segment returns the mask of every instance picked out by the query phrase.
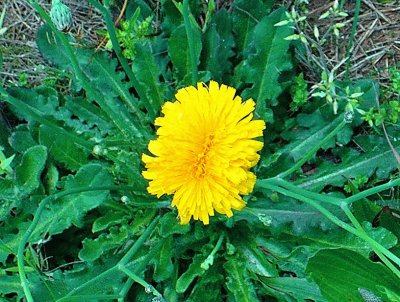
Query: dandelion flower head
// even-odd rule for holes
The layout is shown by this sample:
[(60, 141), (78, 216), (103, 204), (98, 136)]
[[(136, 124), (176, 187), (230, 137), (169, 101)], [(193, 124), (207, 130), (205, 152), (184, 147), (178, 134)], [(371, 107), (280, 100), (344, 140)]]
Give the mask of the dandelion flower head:
[(142, 158), (146, 169), (142, 174), (149, 181), (148, 192), (159, 197), (165, 194), (173, 195), (172, 206), (177, 207), (179, 216), (182, 224), (187, 224), (192, 217), (196, 220), (200, 220), (205, 224), (209, 224), (209, 216), (214, 216), (215, 211), (230, 217), (234, 214), (231, 210), (241, 210), (246, 204), (242, 197), (252, 192), (256, 179), (255, 174), (249, 171), (258, 161), (260, 157), (257, 153), (263, 146), (263, 142), (253, 139), (262, 136), (266, 124), (261, 120), (253, 120), (253, 113), (256, 103), (250, 99), (243, 102), (240, 96), (235, 96), (236, 89), (211, 81), (208, 88), (204, 83), (198, 83), (196, 87), (190, 86), (177, 90), (175, 102), (166, 102), (162, 109), (163, 116), (156, 119), (157, 133), (157, 139), (150, 141), (148, 148), (153, 156), (143, 154)]

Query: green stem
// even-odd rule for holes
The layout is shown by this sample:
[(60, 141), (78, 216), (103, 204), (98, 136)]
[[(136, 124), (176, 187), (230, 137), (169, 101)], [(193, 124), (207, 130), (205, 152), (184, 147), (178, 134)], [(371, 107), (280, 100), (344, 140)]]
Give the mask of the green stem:
[[(322, 213), (328, 219), (340, 227), (364, 240), (372, 247), (374, 251), (381, 252), (388, 258), (398, 265), (400, 265), (400, 259), (392, 253), (371, 238), (363, 232), (353, 227), (339, 219), (329, 211), (322, 206), (317, 202), (300, 194), (292, 192), (274, 185), (267, 182), (259, 181), (257, 186), (259, 187), (267, 189), (278, 192), (284, 195), (301, 201), (312, 206)], [(397, 275), (397, 268), (395, 271), (391, 270)], [(385, 262), (385, 258), (381, 260)], [(393, 266), (389, 266), (390, 269)]]
[(359, 16), (361, 4), (361, 0), (356, 0), (354, 16), (352, 27), (350, 35), (347, 46), (346, 55), (347, 62), (346, 63), (346, 69), (345, 78), (347, 79), (349, 78), (350, 60), (350, 54), (351, 48), (353, 44), (354, 38), (355, 36), (358, 23)]
[(133, 284), (134, 284), (134, 281), (132, 279), (128, 279), (124, 285), (121, 291), (120, 292), (120, 299), (119, 297), (118, 302), (124, 302), (125, 298)]
[[(51, 29), (63, 45), (77, 78), (81, 82), (83, 87), (92, 100), (96, 100), (97, 103), (99, 103), (100, 107), (109, 114), (111, 119), (114, 123), (121, 131), (122, 133), (130, 135), (132, 140), (135, 141), (137, 137), (129, 131), (128, 132), (129, 126), (134, 127), (137, 132), (139, 132), (136, 126), (132, 121), (129, 125), (122, 119), (117, 120), (115, 116), (118, 114), (112, 110), (103, 97), (98, 91), (93, 88), (91, 82), (83, 72), (80, 66), (77, 58), (69, 42), (63, 33), (57, 30), (52, 21), (50, 17), (36, 1), (32, 0), (28, 0), (32, 6), (39, 14), (44, 21), (49, 25)], [(148, 139), (151, 138), (145, 127), (143, 123), (143, 119), (138, 110), (134, 106), (130, 106), (130, 108), (137, 116), (138, 123), (141, 127), (143, 131), (139, 131)], [(108, 113), (112, 111), (112, 114)]]
[(389, 268), (400, 278), (400, 271), (388, 260), (386, 255), (390, 255), (390, 259), (400, 266), (400, 259), (384, 247), (377, 242), (370, 238), (366, 232), (353, 214), (350, 210), (347, 204), (342, 203), (342, 208), (346, 215), (362, 236), (362, 239), (369, 243), (373, 248), (375, 252), (378, 256), (386, 265)]
[(106, 277), (111, 274), (115, 274), (115, 271), (120, 270), (120, 267), (125, 265), (143, 244), (148, 238), (154, 230), (160, 218), (158, 215), (153, 221), (146, 229), (140, 237), (136, 241), (121, 260), (114, 266), (87, 282), (77, 287), (71, 291), (62, 298), (56, 301), (59, 302), (68, 301), (71, 296), (76, 293)]
[(346, 223), (337, 218), (337, 217), (313, 200), (304, 196), (301, 194), (294, 192), (288, 190), (269, 183), (262, 180), (257, 182), (257, 187), (267, 189), (278, 192), (284, 195), (301, 201), (314, 207), (319, 211), (331, 221), (340, 227), (352, 233), (353, 233), (357, 230)]
[(137, 251), (143, 244), (151, 234), (154, 230), (156, 226), (160, 219), (160, 216), (157, 216), (146, 229), (141, 236), (134, 244), (121, 260), (120, 259), (119, 264), (124, 265), (130, 260)]
[(47, 204), (51, 201), (54, 201), (60, 198), (70, 195), (85, 192), (93, 191), (114, 190), (132, 190), (132, 187), (105, 186), (98, 187), (94, 187), (90, 188), (88, 187), (76, 189), (69, 190), (57, 193), (48, 197), (44, 198), (35, 212), (34, 218), (27, 230), (22, 237), (21, 241), (19, 243), (17, 253), (17, 259), (18, 271), (20, 276), (21, 284), (23, 288), (24, 293), (28, 302), (32, 302), (33, 300), (31, 292), (30, 292), (24, 266), (24, 254), (25, 246), (37, 225), (39, 223), (40, 217)]
[(119, 265), (118, 268), (118, 269), (124, 273), (135, 282), (139, 284), (145, 288), (146, 289), (146, 293), (149, 289), (153, 295), (159, 298), (163, 299), (162, 295), (151, 285), (123, 265)]
[(194, 34), (193, 31), (189, 17), (190, 13), (188, 4), (188, 0), (184, 0), (183, 4), (182, 11), (187, 38), (189, 50), (190, 61), (191, 65), (192, 79), (192, 85), (196, 85), (196, 84), (198, 80), (198, 70), (196, 57), (195, 52), (195, 47), (194, 42), (192, 38)]
[(292, 173), (297, 170), (314, 155), (317, 151), (340, 131), (346, 124), (344, 120), (334, 129), (322, 140), (316, 145), (308, 152), (306, 154), (303, 158), (298, 161), (289, 169), (277, 175), (277, 178), (284, 178)]
[(343, 203), (349, 204), (372, 195), (388, 189), (400, 184), (400, 178), (396, 178), (398, 179), (392, 180), (384, 184), (365, 190), (345, 199)]
[[(337, 206), (341, 206), (342, 200), (338, 198), (324, 194), (320, 194), (303, 189), (283, 179), (277, 178), (271, 178), (269, 179), (263, 180), (261, 181), (267, 182), (273, 184), (279, 185), (293, 192), (299, 193), (300, 194), (311, 199), (315, 199), (324, 203), (329, 203)], [(257, 184), (256, 182), (256, 186), (257, 188)]]

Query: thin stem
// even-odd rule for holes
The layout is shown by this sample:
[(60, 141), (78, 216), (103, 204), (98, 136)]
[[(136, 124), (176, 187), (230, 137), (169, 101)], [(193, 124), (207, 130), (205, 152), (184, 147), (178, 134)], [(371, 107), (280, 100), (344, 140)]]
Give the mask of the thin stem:
[(343, 203), (349, 204), (367, 197), (371, 195), (375, 194), (393, 187), (397, 185), (400, 185), (400, 178), (396, 178), (398, 179), (392, 180), (384, 184), (365, 190), (345, 199)]
[(339, 219), (329, 211), (319, 204), (313, 200), (302, 195), (297, 193), (292, 192), (288, 190), (269, 183), (267, 182), (263, 182), (262, 180), (258, 182), (258, 187), (267, 189), (278, 192), (286, 196), (305, 202), (305, 203), (310, 205), (317, 209), (319, 211), (331, 221), (340, 227), (354, 234), (357, 230), (348, 224)]
[(159, 298), (163, 299), (162, 295), (151, 285), (123, 265), (119, 265), (118, 268), (119, 270), (123, 272), (130, 278), (135, 282), (138, 283), (145, 288), (146, 292), (148, 291), (152, 293), (153, 293), (153, 295)]
[(322, 140), (316, 145), (308, 152), (306, 154), (303, 158), (298, 161), (289, 169), (277, 175), (277, 178), (284, 178), (292, 173), (297, 170), (306, 162), (325, 144), (341, 130), (346, 124), (344, 120), (334, 129)]
[(196, 85), (198, 78), (198, 73), (197, 62), (195, 52), (195, 47), (194, 42), (192, 38), (194, 34), (193, 31), (189, 17), (190, 15), (188, 3), (188, 0), (184, 0), (183, 5), (182, 12), (187, 38), (189, 50), (190, 61), (191, 65), (192, 79), (192, 85)]
[[(338, 206), (340, 206), (342, 202), (342, 199), (341, 199), (331, 196), (320, 194), (303, 189), (283, 179), (277, 178), (269, 178), (271, 179), (261, 180), (263, 181), (282, 186), (283, 187), (293, 192), (299, 193), (300, 194), (306, 197), (317, 200), (324, 203), (329, 203)], [(257, 184), (256, 182), (256, 186), (257, 188)]]
[(150, 225), (146, 229), (141, 236), (137, 239), (135, 243), (128, 251), (125, 255), (116, 265), (109, 269), (105, 271), (93, 279), (77, 287), (71, 291), (62, 298), (56, 301), (61, 302), (65, 300), (68, 301), (68, 297), (70, 297), (74, 294), (95, 283), (107, 276), (116, 271), (120, 269), (121, 266), (125, 266), (127, 262), (131, 259), (136, 252), (148, 238), (152, 232), (155, 228), (160, 218), (161, 217), (156, 217)]
[(358, 221), (349, 208), (348, 205), (343, 203), (342, 208), (346, 215), (359, 232), (364, 236), (361, 238), (368, 242), (373, 248), (375, 252), (382, 261), (400, 278), (400, 271), (388, 260), (386, 255), (390, 255), (390, 259), (400, 266), (400, 259), (384, 247), (377, 242), (372, 239), (369, 236)]
[[(398, 265), (400, 265), (400, 259), (384, 247), (382, 246), (363, 232), (353, 227), (339, 219), (329, 211), (315, 201), (304, 196), (276, 186), (267, 182), (263, 182), (259, 182), (259, 187), (266, 188), (280, 193), (287, 196), (304, 202), (312, 206), (322, 213), (328, 219), (340, 227), (364, 240), (372, 247), (374, 251), (382, 252), (383, 254)], [(388, 267), (397, 275), (397, 268), (394, 272), (392, 269), (393, 265)], [(385, 262), (384, 257), (381, 261)]]
[(120, 292), (120, 299), (119, 297), (118, 302), (124, 302), (125, 298), (128, 293), (134, 282), (132, 279), (128, 279), (124, 285), (121, 291)]
[(160, 216), (157, 216), (146, 229), (141, 236), (134, 244), (121, 260), (120, 259), (119, 264), (124, 265), (130, 260), (137, 251), (143, 244), (151, 234), (154, 230), (156, 226), (160, 219)]
[(349, 78), (350, 60), (350, 53), (353, 43), (356, 32), (357, 27), (358, 23), (359, 16), (361, 4), (361, 0), (356, 0), (354, 16), (352, 27), (350, 35), (347, 46), (346, 55), (347, 62), (346, 63), (346, 69), (345, 78), (347, 79)]

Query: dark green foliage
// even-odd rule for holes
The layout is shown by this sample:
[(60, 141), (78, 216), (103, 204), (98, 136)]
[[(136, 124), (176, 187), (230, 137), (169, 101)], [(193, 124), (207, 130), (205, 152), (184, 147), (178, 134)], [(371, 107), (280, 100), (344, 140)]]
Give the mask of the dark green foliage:
[[(153, 23), (139, 39), (120, 39), (131, 27), (122, 27), (117, 30), (122, 53), (96, 51), (76, 42), (72, 34), (54, 32), (49, 25), (42, 26), (37, 32), (37, 45), (44, 59), (64, 72), (72, 81), (67, 93), (61, 93), (50, 87), (0, 89), (0, 95), (8, 104), (5, 115), (13, 120), (10, 126), (0, 115), (0, 148), (7, 158), (12, 158), (8, 169), (0, 172), (0, 301), (18, 301), (24, 298), (17, 260), (22, 260), (34, 301), (158, 301), (160, 294), (167, 301), (250, 301), (362, 301), (361, 288), (386, 301), (396, 299), (399, 290), (396, 276), (386, 267), (368, 259), (376, 256), (371, 241), (399, 256), (398, 192), (390, 187), (352, 203), (351, 209), (364, 232), (364, 237), (355, 231), (340, 204), (328, 203), (332, 198), (341, 202), (351, 195), (398, 177), (396, 159), (378, 128), (373, 136), (365, 127), (364, 118), (355, 110), (354, 118), (323, 144), (319, 144), (344, 120), (346, 102), (339, 103), (337, 115), (321, 98), (310, 98), (303, 74), (298, 75), (291, 42), (285, 38), (293, 33), (292, 26), (274, 26), (287, 17), (285, 8), (273, 9), (276, 1), (266, 0), (217, 2), (207, 1), (135, 1), (128, 1), (125, 18), (140, 22), (150, 17)], [(158, 117), (165, 101), (172, 101), (175, 90), (195, 83), (195, 79), (207, 82), (211, 79), (236, 88), (243, 99), (253, 98), (256, 102), (255, 117), (267, 121), (260, 163), (254, 170), (259, 180), (252, 194), (246, 198), (247, 206), (229, 219), (217, 213), (206, 226), (198, 222), (180, 226), (176, 211), (170, 207), (171, 196), (151, 197), (146, 190), (148, 184), (141, 174), (143, 167), (141, 159), (149, 141), (155, 137), (154, 119)], [(377, 112), (378, 85), (369, 79), (352, 82), (335, 82), (339, 96), (344, 97), (346, 89), (363, 92), (355, 109)], [(309, 156), (305, 164), (286, 177), (287, 188), (275, 176), (301, 161), (316, 145), (318, 150)], [(400, 152), (398, 124), (387, 128), (395, 149)], [(119, 60), (125, 53), (129, 69)], [(389, 113), (394, 121), (395, 103)], [(32, 234), (26, 231), (34, 224)]]

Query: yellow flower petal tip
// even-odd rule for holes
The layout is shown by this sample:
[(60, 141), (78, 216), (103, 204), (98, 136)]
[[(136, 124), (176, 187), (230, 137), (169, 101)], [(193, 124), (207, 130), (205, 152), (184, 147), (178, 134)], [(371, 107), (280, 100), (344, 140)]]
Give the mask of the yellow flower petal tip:
[(247, 204), (241, 196), (251, 193), (257, 177), (249, 170), (256, 165), (260, 157), (257, 153), (263, 148), (263, 143), (253, 139), (262, 136), (265, 125), (264, 121), (252, 120), (255, 107), (254, 101), (250, 99), (244, 102), (239, 96), (235, 96), (236, 91), (234, 88), (211, 81), (207, 87), (204, 83), (198, 83), (197, 88), (190, 86), (177, 90), (175, 102), (166, 102), (162, 109), (163, 116), (156, 119), (155, 123), (158, 127), (156, 140), (150, 142), (148, 148), (152, 156), (144, 154), (142, 158), (146, 169), (142, 174), (149, 181), (148, 192), (159, 197), (165, 194), (173, 194), (172, 206), (176, 206), (182, 224), (187, 224), (191, 219), (200, 220), (205, 224), (209, 224), (209, 217), (214, 215), (214, 211), (231, 217), (233, 213), (231, 209), (240, 210)]

